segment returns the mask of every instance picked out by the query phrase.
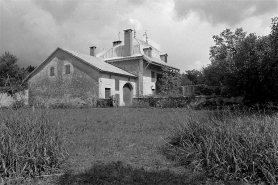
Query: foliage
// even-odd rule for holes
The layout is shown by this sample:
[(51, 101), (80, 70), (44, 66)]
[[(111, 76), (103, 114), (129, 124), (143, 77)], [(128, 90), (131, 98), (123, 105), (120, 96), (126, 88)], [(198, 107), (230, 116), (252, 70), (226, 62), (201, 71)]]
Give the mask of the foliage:
[(181, 94), (179, 87), (180, 87), (181, 83), (181, 76), (178, 71), (167, 68), (163, 68), (162, 70), (163, 70), (162, 76), (157, 83), (157, 91), (160, 95), (169, 96), (180, 96)]
[(278, 116), (256, 115), (234, 115), (229, 112), (224, 112), (214, 116), (201, 119), (192, 115), (183, 117), (177, 126), (175, 134), (171, 139), (170, 144), (171, 147), (164, 151), (170, 157), (178, 160), (179, 164), (186, 166), (191, 166), (196, 171), (204, 171), (213, 178), (220, 179), (227, 181), (233, 180), (237, 180), (247, 181), (253, 183), (258, 183), (263, 182), (269, 184), (277, 184), (278, 180), (278, 155), (277, 151), (278, 143)]
[(109, 99), (99, 99), (97, 100), (96, 107), (105, 108), (109, 107), (113, 107), (113, 101), (110, 97)]
[[(199, 71), (194, 69), (192, 70), (187, 70), (185, 74), (182, 74), (185, 76), (191, 81), (193, 85), (202, 84), (203, 84), (204, 80), (204, 76), (202, 72), (203, 71)], [(188, 85), (187, 83), (186, 85)]]
[(203, 84), (199, 84), (201, 85), (197, 85), (195, 88), (195, 95), (220, 95), (221, 90), (219, 86), (210, 86)]
[(271, 34), (267, 36), (257, 36), (254, 32), (248, 35), (240, 27), (233, 32), (229, 29), (225, 30), (218, 35), (213, 36), (216, 45), (210, 48), (210, 56), (211, 64), (204, 68), (201, 72), (204, 77), (204, 84), (211, 86), (219, 86), (221, 95), (226, 96), (243, 96), (245, 99), (254, 103), (262, 103), (270, 101), (277, 101), (278, 97), (277, 93), (273, 93), (278, 91), (278, 57), (277, 53), (278, 23), (278, 17), (275, 17), (272, 21), (271, 30)]
[(1, 178), (32, 177), (53, 172), (59, 169), (59, 166), (65, 158), (65, 151), (63, 147), (63, 140), (61, 134), (61, 130), (58, 123), (51, 121), (45, 113), (40, 113), (38, 112), (34, 113), (29, 110), (13, 111), (8, 109), (0, 111), (0, 116), (1, 120), (0, 125), (0, 170)]
[(17, 64), (18, 58), (8, 52), (6, 52), (0, 56), (0, 83), (1, 91), (5, 93), (8, 92), (9, 94), (13, 94), (17, 92), (18, 91), (22, 90), (27, 87), (25, 86), (21, 86), (23, 80), (30, 72), (34, 70), (34, 67), (30, 65), (26, 69), (22, 68), (20, 68)]

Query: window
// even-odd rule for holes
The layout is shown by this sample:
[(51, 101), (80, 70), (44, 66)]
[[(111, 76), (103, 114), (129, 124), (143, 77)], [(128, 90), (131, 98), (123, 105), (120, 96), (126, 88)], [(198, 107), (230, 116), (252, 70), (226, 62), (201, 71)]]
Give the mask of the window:
[(119, 80), (117, 79), (115, 79), (115, 90), (118, 91), (119, 91)]
[(155, 82), (155, 72), (151, 71), (151, 81), (154, 82)]
[(105, 88), (105, 99), (106, 99), (110, 98), (111, 92), (111, 88)]
[(112, 77), (112, 75), (109, 75), (110, 80)]
[(50, 67), (50, 76), (54, 76), (55, 75), (54, 71), (54, 67)]
[(70, 65), (65, 65), (65, 74), (70, 74)]
[(128, 81), (130, 81), (130, 78), (128, 78)]

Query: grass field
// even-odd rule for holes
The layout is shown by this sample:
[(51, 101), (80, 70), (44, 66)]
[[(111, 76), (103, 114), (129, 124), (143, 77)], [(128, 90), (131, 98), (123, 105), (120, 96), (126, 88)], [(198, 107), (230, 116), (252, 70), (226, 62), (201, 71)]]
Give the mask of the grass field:
[[(97, 178), (103, 179), (103, 183), (124, 183), (155, 184), (163, 181), (164, 184), (179, 184), (188, 182), (190, 185), (194, 177), (190, 172), (183, 168), (175, 165), (172, 161), (167, 160), (160, 151), (161, 147), (166, 144), (167, 137), (172, 134), (173, 125), (176, 119), (173, 114), (174, 110), (170, 109), (144, 109), (124, 108), (112, 109), (84, 109), (62, 110), (55, 110), (50, 113), (54, 119), (61, 119), (61, 115), (63, 115), (62, 121), (65, 128), (66, 143), (69, 154), (69, 158), (65, 167), (70, 173), (76, 175), (70, 175), (66, 178), (60, 181), (61, 184), (72, 184), (76, 179), (80, 179), (78, 183), (83, 184), (87, 181), (92, 183), (96, 183)], [(99, 173), (102, 171), (109, 171), (109, 168), (111, 172), (107, 174)], [(196, 178), (200, 178), (197, 173)], [(88, 176), (92, 178), (88, 180)]]
[[(208, 180), (204, 172), (200, 171), (193, 171), (185, 165), (180, 165), (180, 159), (170, 160), (169, 155), (165, 155), (165, 146), (169, 145), (170, 138), (177, 137), (177, 130), (183, 129), (180, 124), (187, 122), (188, 115), (194, 116), (197, 119), (193, 121), (207, 122), (208, 114), (216, 114), (208, 111), (194, 111), (186, 109), (167, 109), (123, 108), (97, 108), (95, 109), (38, 109), (34, 111), (26, 109), (19, 110), (21, 111), (31, 112), (35, 115), (44, 114), (54, 123), (59, 123), (61, 131), (61, 136), (64, 140), (64, 146), (68, 154), (67, 158), (62, 167), (64, 175), (54, 176), (54, 178), (38, 179), (26, 182), (26, 184), (93, 184), (220, 184), (224, 184)], [(12, 110), (6, 110), (5, 114), (13, 114)], [(227, 184), (241, 184), (238, 182), (230, 182)]]

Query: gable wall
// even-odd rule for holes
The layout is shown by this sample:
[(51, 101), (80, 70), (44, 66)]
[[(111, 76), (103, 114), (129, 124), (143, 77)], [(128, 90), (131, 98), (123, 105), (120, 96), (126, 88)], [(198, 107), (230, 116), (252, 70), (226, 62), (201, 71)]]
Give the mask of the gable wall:
[[(29, 92), (29, 105), (42, 105), (48, 106), (61, 103), (65, 104), (78, 105), (84, 104), (93, 105), (98, 97), (99, 91), (99, 86), (98, 81), (99, 75), (99, 71), (84, 63), (78, 60), (66, 53), (62, 51), (58, 51), (49, 60), (34, 76), (30, 78), (28, 82)], [(65, 74), (65, 67), (66, 63), (70, 65), (71, 73), (69, 74)], [(50, 76), (50, 67), (54, 67), (55, 76)]]

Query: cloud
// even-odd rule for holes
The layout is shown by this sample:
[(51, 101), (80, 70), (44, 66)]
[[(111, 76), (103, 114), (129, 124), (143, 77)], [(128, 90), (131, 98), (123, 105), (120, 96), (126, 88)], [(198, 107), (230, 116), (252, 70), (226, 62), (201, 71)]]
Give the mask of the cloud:
[[(28, 65), (37, 65), (45, 60), (50, 53), (58, 47), (63, 47), (83, 53), (88, 53), (90, 46), (96, 45), (99, 50), (112, 45), (112, 42), (118, 38), (118, 32), (128, 28), (132, 28), (130, 22), (127, 15), (136, 7), (140, 7), (142, 3), (131, 2), (127, 0), (117, 1), (108, 0), (98, 1), (91, 1), (63, 0), (59, 1), (49, 0), (29, 0), (19, 1), (1, 0), (0, 13), (0, 53), (8, 51), (15, 55), (19, 58), (19, 64)], [(139, 21), (134, 20), (139, 27)]]
[(142, 29), (142, 24), (137, 20), (130, 18), (129, 17), (129, 22), (133, 25), (132, 29), (135, 29), (137, 31), (141, 31)]
[(277, 0), (185, 0), (174, 0), (175, 6), (176, 16), (181, 19), (186, 18), (193, 13), (197, 13), (200, 19), (207, 21), (213, 24), (224, 23), (230, 25), (234, 25), (238, 23), (244, 19), (249, 17), (261, 15), (268, 13), (277, 11), (278, 7)]
[(57, 21), (58, 24), (62, 24), (63, 23), (67, 20), (71, 18), (73, 13), (78, 6), (78, 4), (82, 1), (72, 0), (68, 0), (70, 1), (64, 0), (57, 1), (49, 0), (34, 0), (34, 3), (43, 10), (51, 14), (53, 18)]

